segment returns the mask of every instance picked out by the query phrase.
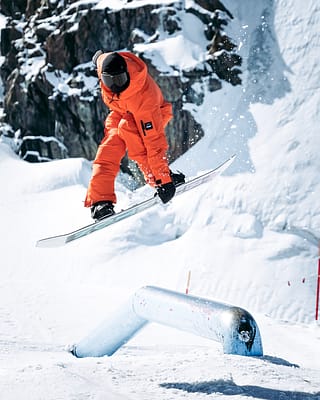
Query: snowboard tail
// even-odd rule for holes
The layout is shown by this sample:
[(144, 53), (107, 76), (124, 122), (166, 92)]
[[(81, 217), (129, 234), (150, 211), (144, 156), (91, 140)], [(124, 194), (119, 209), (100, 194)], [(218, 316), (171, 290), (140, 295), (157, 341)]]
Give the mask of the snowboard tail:
[[(57, 247), (61, 246), (109, 226), (144, 211), (161, 202), (161, 201), (157, 195), (142, 202), (132, 206), (122, 211), (104, 219), (81, 228), (69, 233), (64, 234), (41, 239), (36, 242), (36, 247), (47, 248)], [(190, 190), (209, 181), (226, 170), (231, 165), (235, 158), (235, 154), (233, 156), (216, 168), (209, 171), (200, 176), (196, 177), (177, 187), (175, 196)]]

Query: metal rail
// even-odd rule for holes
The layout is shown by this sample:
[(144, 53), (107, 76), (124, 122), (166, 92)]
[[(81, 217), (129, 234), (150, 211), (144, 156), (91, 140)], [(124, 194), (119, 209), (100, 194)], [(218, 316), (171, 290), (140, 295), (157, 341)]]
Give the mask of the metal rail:
[(261, 336), (257, 324), (251, 315), (244, 309), (223, 303), (151, 286), (141, 287), (130, 299), (129, 302), (112, 317), (105, 321), (84, 339), (72, 347), (71, 352), (77, 357), (89, 357), (110, 356), (129, 340), (142, 328), (149, 322), (155, 322), (221, 342), (225, 354), (231, 354), (247, 356), (263, 356)]

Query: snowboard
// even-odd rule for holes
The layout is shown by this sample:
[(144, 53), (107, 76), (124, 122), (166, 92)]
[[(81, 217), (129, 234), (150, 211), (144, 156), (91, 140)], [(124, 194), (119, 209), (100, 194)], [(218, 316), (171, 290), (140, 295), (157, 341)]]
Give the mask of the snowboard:
[[(83, 237), (121, 221), (139, 213), (152, 207), (159, 203), (163, 204), (158, 196), (155, 196), (139, 203), (119, 212), (111, 216), (76, 230), (69, 233), (59, 235), (41, 239), (36, 242), (36, 247), (46, 248), (59, 247)], [(217, 167), (180, 185), (176, 187), (176, 192), (175, 197), (209, 181), (226, 170), (233, 162), (236, 156), (234, 154), (233, 156)]]

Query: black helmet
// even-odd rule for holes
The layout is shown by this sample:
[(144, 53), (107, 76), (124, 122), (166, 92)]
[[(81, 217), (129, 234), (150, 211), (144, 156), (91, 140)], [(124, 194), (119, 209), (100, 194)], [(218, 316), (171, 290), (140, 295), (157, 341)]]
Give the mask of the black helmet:
[(102, 68), (101, 79), (104, 85), (111, 89), (115, 93), (119, 93), (125, 90), (129, 85), (129, 80), (130, 82), (129, 75), (127, 69), (127, 65), (125, 59), (121, 55), (116, 52), (113, 52), (107, 56), (104, 60), (102, 64)]

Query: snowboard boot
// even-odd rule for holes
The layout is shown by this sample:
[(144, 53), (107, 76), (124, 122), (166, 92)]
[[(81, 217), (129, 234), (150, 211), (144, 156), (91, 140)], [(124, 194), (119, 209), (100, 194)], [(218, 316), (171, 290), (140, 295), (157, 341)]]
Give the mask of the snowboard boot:
[(91, 210), (91, 217), (97, 221), (113, 215), (115, 214), (113, 203), (110, 201), (101, 201), (92, 205)]
[(185, 176), (182, 172), (178, 171), (178, 173), (173, 173), (170, 169), (170, 175), (173, 183), (176, 187), (181, 185), (185, 183)]

